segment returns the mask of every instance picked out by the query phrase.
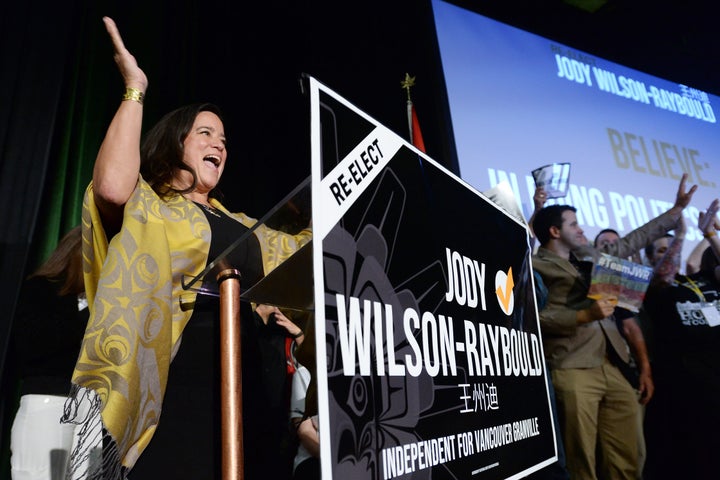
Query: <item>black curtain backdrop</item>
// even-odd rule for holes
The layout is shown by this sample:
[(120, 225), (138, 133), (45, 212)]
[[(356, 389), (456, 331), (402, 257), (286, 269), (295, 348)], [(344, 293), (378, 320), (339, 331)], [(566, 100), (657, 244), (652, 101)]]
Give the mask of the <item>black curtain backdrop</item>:
[[(113, 61), (111, 45), (100, 18), (105, 14), (115, 19), (130, 51), (134, 54), (150, 79), (145, 105), (146, 128), (171, 109), (190, 102), (211, 101), (225, 111), (229, 159), (222, 182), (226, 206), (258, 218), (310, 174), (308, 99), (300, 92), (300, 74), (309, 73), (397, 133), (407, 137), (406, 94), (400, 84), (407, 72), (417, 78), (412, 93), (429, 155), (455, 172), (457, 163), (434, 30), (430, 0), (368, 0), (360, 2), (321, 0), (284, 0), (253, 2), (230, 0), (67, 0), (22, 2), (6, 2), (0, 12), (0, 203), (0, 273), (2, 281), (0, 331), (0, 478), (7, 476), (9, 428), (17, 398), (12, 361), (6, 354), (15, 303), (22, 279), (46, 258), (61, 236), (79, 221), (81, 196), (90, 179), (95, 154), (122, 94), (123, 85)], [(557, 0), (547, 2), (490, 0), (462, 2), (489, 16), (638, 69), (718, 94), (717, 45), (712, 5), (708, 0), (619, 2), (609, 1), (601, 11), (591, 14)]]
[[(9, 478), (7, 463), (10, 424), (15, 410), (16, 388), (12, 359), (6, 360), (6, 348), (17, 296), (31, 250), (31, 244), (38, 231), (52, 228), (49, 221), (39, 225), (42, 199), (52, 196), (52, 177), (59, 178), (53, 170), (54, 162), (50, 160), (58, 124), (62, 119), (63, 91), (67, 69), (75, 49), (72, 32), (75, 25), (72, 5), (48, 5), (43, 15), (38, 16), (32, 4), (18, 2), (4, 6), (0, 21), (0, 125), (0, 199), (5, 207), (0, 210), (0, 276), (3, 288), (0, 297), (0, 311), (4, 312), (0, 324), (0, 418), (0, 478)], [(54, 219), (55, 241), (62, 220), (60, 215)]]

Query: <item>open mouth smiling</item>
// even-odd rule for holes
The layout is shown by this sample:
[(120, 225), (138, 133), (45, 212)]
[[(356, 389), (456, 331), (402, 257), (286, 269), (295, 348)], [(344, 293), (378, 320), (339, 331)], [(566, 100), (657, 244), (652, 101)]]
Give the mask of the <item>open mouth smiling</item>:
[(220, 167), (221, 160), (219, 156), (213, 155), (208, 155), (203, 158), (204, 162), (209, 162), (216, 168)]

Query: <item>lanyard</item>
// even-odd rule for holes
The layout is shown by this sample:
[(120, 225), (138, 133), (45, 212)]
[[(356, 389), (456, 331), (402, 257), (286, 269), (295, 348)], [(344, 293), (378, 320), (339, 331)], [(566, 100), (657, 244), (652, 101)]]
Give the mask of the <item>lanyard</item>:
[(687, 281), (690, 285), (688, 286), (687, 284), (683, 284), (683, 286), (693, 291), (702, 301), (702, 302), (707, 303), (704, 295), (698, 286), (689, 276), (685, 276), (685, 277)]

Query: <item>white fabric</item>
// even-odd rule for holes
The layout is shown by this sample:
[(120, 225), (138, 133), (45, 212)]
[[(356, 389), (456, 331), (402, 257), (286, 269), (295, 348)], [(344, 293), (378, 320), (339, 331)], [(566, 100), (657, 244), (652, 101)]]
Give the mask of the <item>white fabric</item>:
[[(67, 397), (50, 395), (28, 394), (21, 397), (20, 404), (11, 429), (11, 474), (12, 480), (52, 480), (51, 452), (57, 449), (56, 458), (62, 463), (55, 468), (56, 472), (64, 471), (71, 450), (74, 446), (76, 425), (70, 424), (64, 424), (60, 422)], [(100, 443), (100, 432), (97, 432), (98, 446)]]
[[(306, 393), (311, 377), (309, 370), (298, 363), (298, 367), (293, 376), (292, 381), (290, 405), (290, 418), (303, 418), (305, 409), (305, 401)], [(311, 454), (299, 443), (297, 452), (294, 459), (293, 472), (297, 466), (305, 460), (311, 457)]]
[(66, 459), (72, 447), (72, 441), (74, 425), (60, 423), (66, 398), (61, 396), (41, 395), (23, 395), (20, 400), (20, 405), (11, 430), (11, 472), (13, 480), (51, 480), (51, 451), (55, 449), (64, 450)]

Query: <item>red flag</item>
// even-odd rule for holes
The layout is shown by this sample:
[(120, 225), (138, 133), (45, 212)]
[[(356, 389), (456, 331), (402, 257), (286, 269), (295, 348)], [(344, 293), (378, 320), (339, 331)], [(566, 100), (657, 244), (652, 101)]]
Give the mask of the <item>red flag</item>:
[(417, 148), (424, 153), (426, 153), (424, 142), (420, 128), (418, 119), (416, 111), (413, 103), (408, 98), (408, 117), (410, 136), (411, 143)]

